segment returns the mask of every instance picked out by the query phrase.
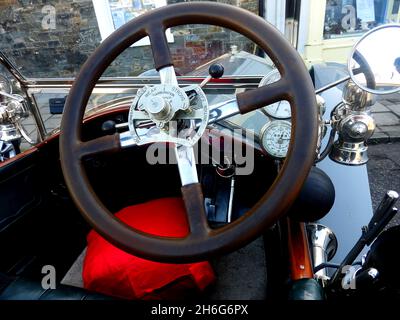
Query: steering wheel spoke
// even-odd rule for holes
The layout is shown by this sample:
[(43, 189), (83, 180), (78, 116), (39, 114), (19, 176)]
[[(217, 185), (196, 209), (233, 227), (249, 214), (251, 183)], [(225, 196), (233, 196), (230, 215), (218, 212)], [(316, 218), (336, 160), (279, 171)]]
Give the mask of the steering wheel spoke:
[(237, 102), (241, 115), (263, 107), (270, 104), (283, 100), (291, 100), (291, 96), (290, 94), (291, 90), (289, 84), (283, 76), (281, 79), (276, 82), (251, 90), (240, 93), (237, 96)]
[(121, 147), (120, 138), (119, 134), (115, 134), (113, 135), (108, 135), (84, 142), (80, 142), (78, 145), (77, 152), (78, 157), (81, 159), (85, 157), (102, 153), (114, 153), (120, 151)]
[(240, 113), (240, 110), (236, 99), (233, 99), (212, 105), (208, 108), (210, 109), (208, 125), (228, 118), (236, 115)]
[(178, 83), (174, 67), (172, 65), (170, 66), (164, 67), (161, 69), (159, 71), (160, 76), (161, 84), (172, 85), (178, 85)]
[(166, 28), (164, 26), (161, 22), (157, 21), (150, 25), (146, 32), (150, 39), (155, 66), (155, 69), (158, 71), (165, 67), (172, 66), (173, 64), (171, 55), (168, 43), (165, 32)]
[(204, 203), (204, 199), (200, 183), (198, 182), (198, 178), (194, 153), (194, 148), (181, 145), (175, 145), (175, 152), (182, 184), (181, 191), (187, 214), (187, 216), (190, 228), (190, 237), (197, 238), (195, 237), (207, 236), (209, 228), (208, 226)]
[(205, 209), (204, 200), (201, 185), (200, 183), (194, 183), (183, 186), (181, 189), (183, 199), (185, 206), (190, 229), (190, 238), (202, 238), (206, 237), (209, 233), (210, 228), (207, 221), (207, 217)]
[(198, 183), (198, 177), (197, 173), (195, 157), (193, 148), (188, 146), (179, 145), (175, 145), (175, 153), (177, 161), (179, 171), (182, 185), (184, 186), (195, 183)]

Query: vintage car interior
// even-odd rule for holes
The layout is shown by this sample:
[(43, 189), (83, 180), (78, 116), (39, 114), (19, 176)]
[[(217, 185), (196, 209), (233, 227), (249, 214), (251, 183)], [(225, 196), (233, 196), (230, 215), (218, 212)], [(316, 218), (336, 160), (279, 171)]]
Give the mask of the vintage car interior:
[[(89, 220), (103, 236), (128, 252), (147, 259), (169, 262), (191, 262), (209, 258), (239, 248), (259, 236), (286, 211), (298, 192), (313, 162), (316, 148), (317, 109), (311, 80), (299, 57), (281, 35), (261, 19), (242, 10), (210, 3), (194, 4), (173, 6), (139, 19), (131, 25), (121, 28), (103, 43), (83, 68), (67, 98), (60, 135), (56, 134), (25, 156), (2, 167), (4, 193), (11, 197), (23, 194), (2, 209), (3, 221), (2, 243), (13, 243), (2, 262), (2, 269), (23, 278), (40, 274), (39, 268), (44, 263), (54, 265), (59, 275), (65, 273), (85, 247), (85, 236), (90, 227), (82, 221), (71, 196)], [(201, 123), (196, 136), (185, 138), (190, 143), (182, 148), (182, 160), (178, 159), (178, 165), (149, 165), (146, 160), (146, 146), (123, 148), (136, 143), (129, 137), (103, 129), (110, 122), (118, 123), (133, 122), (131, 112), (124, 106), (94, 115), (81, 124), (87, 101), (97, 80), (113, 59), (127, 47), (145, 34), (150, 36), (156, 68), (161, 76), (161, 85), (154, 85), (156, 89), (173, 90), (177, 83), (163, 30), (169, 27), (193, 22), (220, 25), (242, 33), (258, 43), (270, 56), (283, 76), (280, 82), (238, 95), (236, 100), (210, 113), (209, 119), (207, 102), (199, 105)], [(229, 202), (230, 175), (217, 174), (213, 165), (199, 166), (199, 179), (196, 167), (185, 162), (195, 144), (204, 131), (206, 124), (239, 113), (243, 114), (284, 98), (293, 103), (294, 142), (279, 176), (273, 160), (265, 156), (259, 148), (255, 148), (254, 171), (251, 175), (237, 177), (235, 194), (238, 199), (230, 210), (231, 223), (216, 223), (219, 227), (207, 227), (203, 196), (217, 187), (222, 201)], [(179, 239), (153, 237), (128, 228), (110, 214), (130, 205), (164, 197), (179, 197), (182, 191), (191, 232), (187, 238)], [(17, 293), (18, 282), (13, 282), (12, 287), (6, 289), (5, 294)], [(152, 142), (163, 141), (163, 136), (151, 138)], [(32, 291), (37, 290), (38, 283), (32, 286)], [(199, 182), (203, 180), (204, 192)], [(205, 94), (194, 92), (198, 97)], [(41, 172), (47, 173), (40, 178)], [(238, 22), (248, 20), (246, 24)]]
[[(25, 78), (12, 61), (0, 52), (0, 61), (6, 70), (14, 91), (2, 97), (7, 113), (0, 108), (2, 122), (13, 106), (13, 122), (23, 138), (32, 140), (22, 126), (28, 115), (36, 121), (37, 144), (19, 151), (19, 144), (1, 146), (12, 151), (0, 163), (1, 212), (0, 217), (0, 241), (2, 252), (0, 263), (0, 300), (107, 299), (226, 299), (307, 298), (320, 299), (324, 296), (312, 268), (328, 261), (312, 262), (304, 222), (314, 222), (327, 214), (335, 201), (335, 189), (330, 177), (314, 165), (329, 154), (321, 146), (325, 135), (331, 148), (336, 133), (354, 144), (355, 136), (346, 136), (346, 126), (326, 136), (325, 102), (315, 91), (316, 74), (306, 68), (299, 54), (277, 30), (263, 19), (243, 9), (214, 2), (193, 2), (165, 6), (137, 17), (118, 29), (102, 42), (84, 64), (75, 79)], [(209, 24), (235, 31), (250, 39), (259, 55), (235, 50), (182, 74), (175, 69), (165, 30), (179, 25)], [(107, 69), (123, 51), (145, 36), (149, 37), (155, 68), (136, 77), (107, 77)], [(106, 287), (119, 276), (108, 273), (108, 282), (104, 283), (86, 269), (93, 252), (97, 253), (96, 267), (110, 270), (123, 261), (121, 254), (133, 256), (141, 273), (130, 284), (135, 290), (133, 296)], [(139, 294), (134, 283), (141, 277), (166, 278), (170, 267), (199, 266), (203, 262), (201, 274), (210, 276), (200, 289), (181, 277), (162, 285), (152, 283), (153, 290)], [(47, 131), (36, 100), (39, 94), (65, 91), (66, 99), (60, 127)], [(372, 132), (358, 132), (357, 146), (352, 148), (337, 146), (328, 156), (338, 163), (353, 165), (365, 163), (364, 142)], [(362, 76), (366, 87), (380, 87), (359, 51), (354, 57), (357, 67), (352, 77)], [(130, 225), (121, 217), (124, 211), (139, 212), (140, 207), (150, 229)], [(56, 269), (56, 289), (43, 286), (44, 265)], [(113, 249), (94, 250), (90, 243), (95, 236)], [(348, 99), (364, 97), (364, 91), (348, 87)], [(114, 98), (95, 103), (95, 93)], [(168, 199), (179, 199), (178, 209), (169, 208)], [(326, 256), (334, 255), (336, 250), (331, 242)], [(161, 160), (164, 156), (165, 163), (151, 162), (149, 158)], [(247, 68), (259, 71), (234, 73)], [(343, 114), (332, 111), (331, 115), (344, 118)], [(302, 289), (292, 284), (302, 280)], [(156, 233), (156, 227), (166, 231), (162, 234)], [(365, 116), (361, 121), (373, 126)], [(112, 263), (112, 254), (120, 255)], [(6, 81), (0, 91), (6, 92)], [(95, 279), (88, 285), (89, 275)], [(299, 258), (307, 262), (298, 265)]]

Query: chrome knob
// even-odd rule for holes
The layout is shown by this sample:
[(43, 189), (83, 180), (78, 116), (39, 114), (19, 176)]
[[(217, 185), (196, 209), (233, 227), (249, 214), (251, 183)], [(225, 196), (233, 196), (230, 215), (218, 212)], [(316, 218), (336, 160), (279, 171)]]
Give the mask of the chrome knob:
[(160, 121), (164, 120), (168, 117), (171, 110), (171, 106), (170, 105), (166, 100), (159, 96), (154, 96), (149, 99), (148, 98), (148, 103), (145, 107), (146, 111), (151, 114), (153, 118)]

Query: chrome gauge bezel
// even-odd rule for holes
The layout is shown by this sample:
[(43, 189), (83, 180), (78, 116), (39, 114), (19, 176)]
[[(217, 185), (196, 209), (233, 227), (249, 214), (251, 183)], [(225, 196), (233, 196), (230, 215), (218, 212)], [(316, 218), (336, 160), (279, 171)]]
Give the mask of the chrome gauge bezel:
[(286, 157), (287, 156), (287, 152), (290, 144), (290, 140), (289, 140), (286, 152), (284, 155), (279, 154), (275, 153), (271, 150), (269, 150), (267, 146), (264, 144), (264, 140), (265, 136), (268, 132), (268, 131), (277, 126), (283, 126), (287, 128), (289, 128), (291, 134), (291, 129), (292, 125), (290, 121), (284, 120), (276, 120), (274, 121), (268, 122), (268, 123), (264, 125), (260, 132), (260, 144), (262, 149), (269, 155), (274, 158), (278, 159), (282, 159)]
[[(289, 104), (289, 107), (290, 107), (290, 103), (286, 100), (282, 100), (282, 101), (277, 102), (264, 107), (263, 108), (267, 115), (273, 118), (281, 120), (282, 119), (290, 119), (291, 117), (291, 109), (292, 108), (289, 108), (290, 112), (288, 115), (282, 116), (277, 115), (277, 113), (273, 111), (273, 108), (277, 108), (277, 105), (282, 103), (287, 104)], [(274, 69), (270, 72), (260, 81), (259, 86), (260, 87), (276, 82), (281, 78), (281, 76), (278, 70), (279, 69)]]

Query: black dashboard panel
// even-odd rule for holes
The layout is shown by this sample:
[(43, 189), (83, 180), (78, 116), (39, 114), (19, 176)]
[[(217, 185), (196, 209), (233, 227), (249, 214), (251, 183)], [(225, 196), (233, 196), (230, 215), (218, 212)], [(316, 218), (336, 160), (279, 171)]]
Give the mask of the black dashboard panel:
[(31, 211), (39, 205), (42, 199), (41, 192), (41, 186), (37, 184), (40, 181), (37, 161), (38, 155), (38, 151), (36, 151), (19, 158), (1, 167), (0, 168), (0, 232), (23, 216)]

